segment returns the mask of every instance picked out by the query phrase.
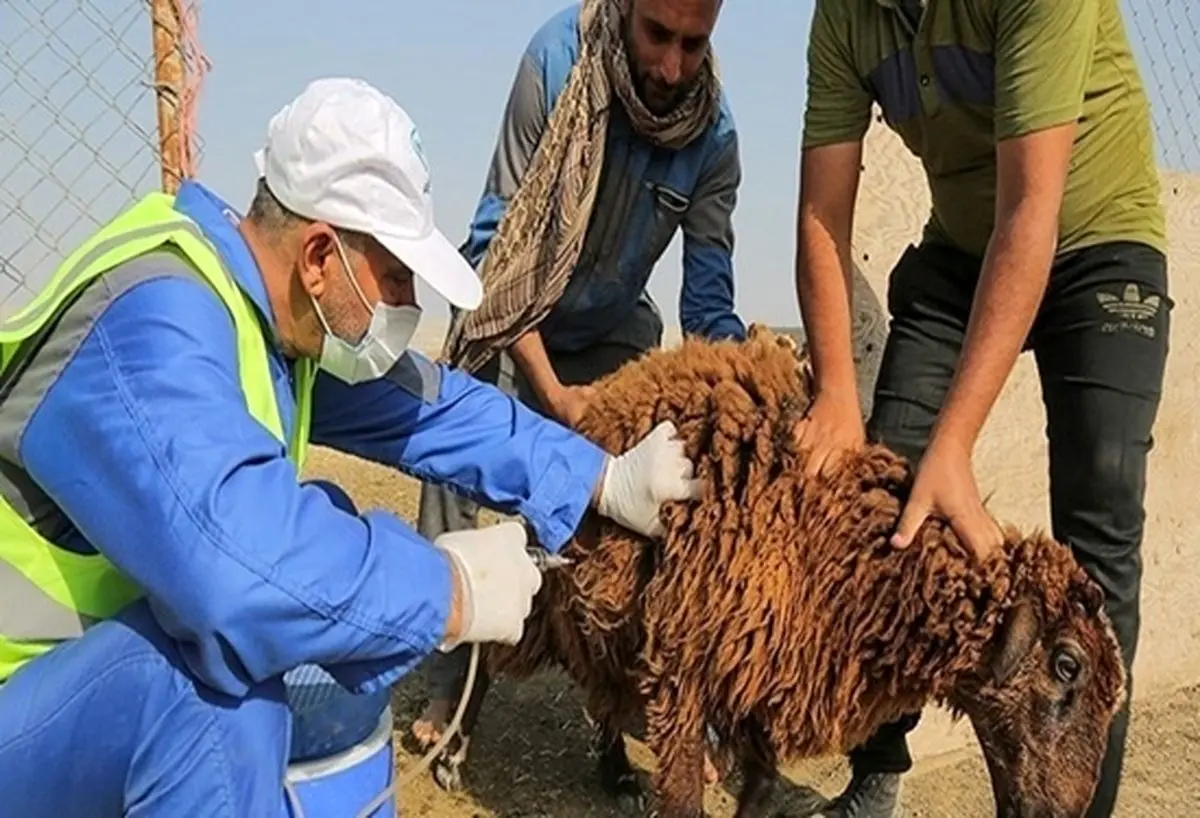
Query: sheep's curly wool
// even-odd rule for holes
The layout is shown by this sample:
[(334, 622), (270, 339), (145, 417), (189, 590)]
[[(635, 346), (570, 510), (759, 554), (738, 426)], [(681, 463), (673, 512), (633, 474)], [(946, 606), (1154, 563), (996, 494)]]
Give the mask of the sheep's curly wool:
[(687, 341), (674, 350), (651, 352), (600, 382), (579, 431), (612, 453), (624, 451), (664, 419), (674, 421), (703, 484), (702, 500), (669, 506), (664, 513), (667, 535), (655, 544), (591, 514), (566, 550), (575, 566), (547, 574), (520, 645), (487, 650), (492, 671), (520, 678), (550, 665), (561, 665), (585, 693), (590, 714), (610, 725), (644, 714), (648, 737), (663, 763), (707, 722), (727, 747), (773, 760), (844, 752), (866, 739), (877, 726), (934, 701), (945, 702), (957, 678), (977, 667), (1006, 610), (1020, 597), (1035, 596), (1045, 621), (1062, 619), (1074, 603), (1096, 611), (1102, 598), (1065, 548), (1039, 533), (1025, 538), (1008, 529), (1006, 549), (984, 565), (971, 556), (943, 520), (929, 520), (908, 549), (896, 550), (888, 543), (911, 482), (909, 464), (880, 445), (848, 457), (827, 477), (806, 480), (794, 429), (810, 405), (811, 375), (792, 344), (764, 330), (742, 344)]

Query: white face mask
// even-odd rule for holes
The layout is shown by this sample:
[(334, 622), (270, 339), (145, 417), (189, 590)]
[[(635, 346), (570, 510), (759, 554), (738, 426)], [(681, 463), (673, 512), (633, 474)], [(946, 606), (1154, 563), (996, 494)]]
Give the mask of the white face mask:
[(372, 314), (367, 331), (357, 343), (353, 344), (333, 333), (320, 308), (313, 298), (314, 307), (325, 331), (319, 363), (321, 369), (349, 384), (378, 379), (385, 375), (407, 349), (421, 317), (421, 310), (417, 305), (391, 306), (380, 302), (373, 309), (355, 280), (340, 240), (335, 237), (335, 244), (344, 270), (362, 303)]

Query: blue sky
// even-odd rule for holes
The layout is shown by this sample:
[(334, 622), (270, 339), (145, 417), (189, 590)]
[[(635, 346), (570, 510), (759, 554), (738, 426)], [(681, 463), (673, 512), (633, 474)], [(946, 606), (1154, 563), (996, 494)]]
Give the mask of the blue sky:
[[(267, 118), (312, 78), (339, 73), (361, 76), (396, 98), (417, 122), (432, 170), (438, 223), (454, 243), (461, 240), (481, 189), (506, 97), (520, 56), (530, 36), (548, 16), (567, 5), (567, 0), (444, 0), (440, 2), (348, 0), (338, 3), (338, 15), (300, 17), (293, 2), (262, 0), (241, 7), (250, 17), (232, 13), (232, 3), (209, 0), (203, 8), (202, 35), (214, 67), (206, 80), (201, 117), (207, 138), (204, 177), (235, 202), (245, 201), (252, 190), (251, 152), (262, 138)], [(804, 95), (804, 37), (808, 27), (809, 1), (731, 0), (722, 12), (715, 38), (721, 69), (740, 129), (745, 181), (737, 219), (738, 303), (751, 316), (791, 323), (797, 322), (790, 273), (797, 142)], [(674, 321), (680, 277), (678, 239), (653, 275), (651, 288), (669, 320)], [(427, 311), (445, 314), (441, 299), (431, 295), (422, 298)], [(277, 31), (265, 53), (256, 33), (273, 28)]]
[[(433, 171), (438, 224), (455, 243), (461, 240), (484, 178), (499, 119), (519, 56), (533, 31), (568, 0), (341, 0), (335, 3), (312, 2), (305, 13), (294, 0), (202, 0), (199, 34), (213, 66), (205, 81), (198, 118), (205, 143), (199, 177), (240, 209), (247, 204), (253, 188), (252, 152), (260, 146), (269, 117), (312, 79), (332, 75), (361, 76), (395, 97), (417, 121)], [(159, 183), (153, 160), (143, 146), (154, 134), (154, 113), (148, 90), (138, 82), (136, 58), (145, 56), (150, 38), (141, 1), (92, 0), (82, 15), (69, 16), (76, 6), (44, 0), (6, 0), (0, 10), (0, 208), (28, 216), (0, 220), (0, 262), (35, 280), (98, 220)], [(791, 279), (798, 137), (805, 94), (805, 46), (812, 0), (731, 0), (723, 9), (715, 38), (722, 74), (740, 130), (744, 180), (736, 220), (737, 304), (745, 319), (797, 323)], [(1200, 46), (1200, 5), (1193, 0), (1126, 0), (1128, 25), (1152, 91), (1164, 160), (1200, 168)], [(678, 239), (657, 268), (650, 288), (670, 319), (674, 320), (680, 276)], [(433, 315), (445, 314), (441, 300), (423, 291), (423, 302)], [(111, 99), (130, 112), (131, 123), (122, 128)], [(102, 27), (120, 32), (121, 45), (98, 34)], [(78, 145), (80, 135), (99, 148), (94, 154)], [(85, 72), (94, 91), (82, 89)], [(31, 243), (32, 222), (41, 230)]]

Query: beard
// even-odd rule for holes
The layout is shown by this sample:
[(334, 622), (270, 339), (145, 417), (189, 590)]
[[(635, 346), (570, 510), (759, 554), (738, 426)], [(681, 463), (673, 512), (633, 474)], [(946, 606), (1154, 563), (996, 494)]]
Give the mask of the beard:
[(636, 89), (643, 103), (652, 113), (658, 116), (666, 115), (677, 106), (686, 95), (688, 88), (688, 84), (669, 85), (646, 74), (639, 74), (636, 78)]

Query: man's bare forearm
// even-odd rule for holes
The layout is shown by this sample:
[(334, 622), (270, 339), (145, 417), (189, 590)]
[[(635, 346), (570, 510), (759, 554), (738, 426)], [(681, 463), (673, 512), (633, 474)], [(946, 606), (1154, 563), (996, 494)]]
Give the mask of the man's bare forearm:
[(848, 239), (835, 237), (814, 215), (801, 213), (796, 270), (796, 288), (818, 391), (842, 392), (857, 390), (852, 350), (851, 291), (851, 265)]
[(933, 438), (951, 441), (967, 450), (971, 450), (1023, 347), (1045, 293), (1057, 240), (1057, 211), (1047, 212), (1046, 208), (1030, 205), (1016, 208), (1011, 216), (998, 223), (986, 253), (968, 324), (962, 353)]
[(851, 247), (854, 207), (859, 182), (862, 142), (847, 142), (804, 151), (801, 158), (800, 191), (797, 218), (796, 289), (806, 333), (818, 393), (839, 395), (857, 403), (856, 382), (852, 350), (851, 287), (852, 270)]
[(520, 337), (512, 346), (509, 351), (515, 363), (529, 383), (537, 399), (547, 408), (556, 398), (562, 386), (551, 364), (539, 331), (533, 328)]
[(934, 429), (931, 444), (950, 441), (970, 452), (1024, 345), (1044, 296), (1058, 242), (1059, 220), (1075, 129), (1073, 122), (997, 143), (997, 178), (995, 226), (985, 256), (966, 331), (963, 350), (944, 405)]

